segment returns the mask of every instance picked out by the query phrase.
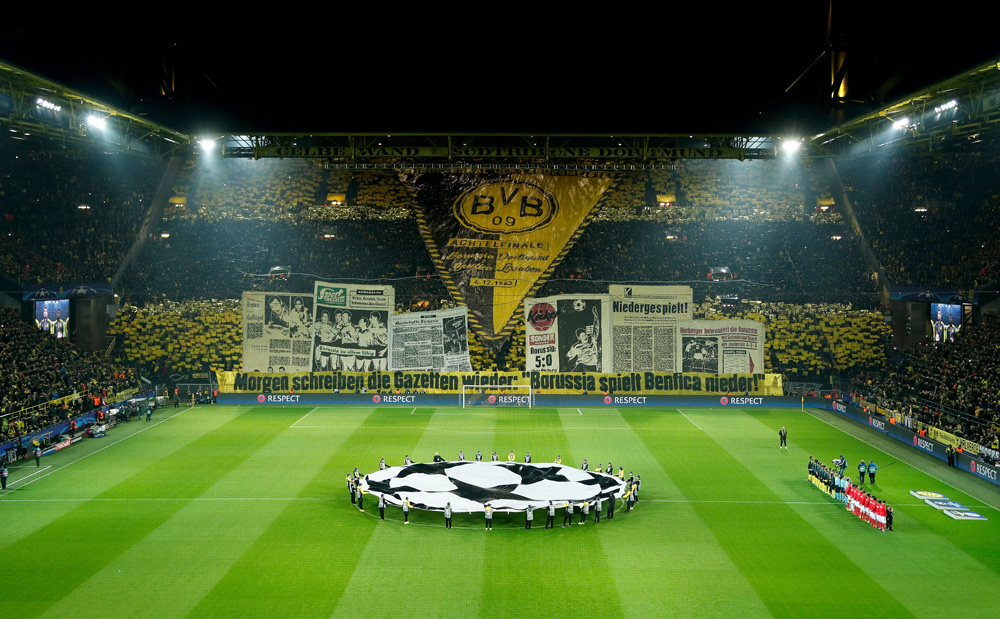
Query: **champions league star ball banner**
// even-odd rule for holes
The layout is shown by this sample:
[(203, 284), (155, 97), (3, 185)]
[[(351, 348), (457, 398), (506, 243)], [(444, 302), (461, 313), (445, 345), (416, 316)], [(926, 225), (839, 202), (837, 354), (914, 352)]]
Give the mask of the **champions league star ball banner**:
[(763, 323), (750, 320), (702, 320), (700, 321), (681, 321), (677, 323), (678, 333), (676, 355), (680, 362), (679, 370), (683, 372), (736, 373), (756, 373), (764, 370), (764, 355), (765, 327)]
[(313, 294), (273, 294), (244, 292), (242, 297), (243, 331), (243, 367), (249, 370), (283, 373), (308, 371), (312, 369)]
[(503, 346), (518, 320), (517, 311), (522, 301), (536, 292), (571, 248), (593, 216), (595, 206), (613, 179), (580, 176), (455, 174), (428, 173), (402, 176), (403, 181), (412, 187), (415, 196), (418, 225), (438, 272), (455, 301), (468, 307), (470, 324), (488, 346), (497, 351)]
[(562, 295), (551, 297), (525, 300), (526, 358), (526, 371), (565, 372), (603, 372), (611, 369), (611, 340), (609, 328), (611, 297), (607, 295)]
[(693, 308), (693, 292), (690, 286), (639, 286), (609, 285), (609, 292), (612, 297), (612, 312), (613, 368), (616, 372), (647, 371), (673, 372), (678, 370), (675, 353), (676, 349), (677, 324), (679, 320), (691, 320)]
[(464, 306), (454, 309), (426, 312), (412, 312), (390, 316), (389, 322), (391, 347), (389, 357), (389, 370), (395, 370), (472, 371), (469, 353), (467, 310)]
[(395, 311), (394, 288), (387, 286), (375, 286), (316, 282), (314, 292), (315, 314), (313, 330), (312, 371), (367, 371), (387, 369), (388, 351), (391, 345), (388, 327), (389, 317)]
[[(378, 397), (375, 392), (394, 393), (460, 394), (462, 385), (477, 385), (495, 387), (530, 384), (537, 394), (553, 395), (608, 394), (605, 404), (613, 403), (610, 396), (616, 394), (659, 395), (712, 395), (725, 396), (729, 393), (749, 393), (754, 396), (783, 396), (783, 383), (780, 375), (760, 374), (654, 373), (580, 373), (524, 372), (518, 371), (479, 373), (416, 371), (372, 372), (316, 372), (288, 374), (247, 373), (215, 370), (220, 393), (288, 394), (368, 392), (369, 396)], [(724, 397), (720, 403), (738, 405), (737, 398)]]

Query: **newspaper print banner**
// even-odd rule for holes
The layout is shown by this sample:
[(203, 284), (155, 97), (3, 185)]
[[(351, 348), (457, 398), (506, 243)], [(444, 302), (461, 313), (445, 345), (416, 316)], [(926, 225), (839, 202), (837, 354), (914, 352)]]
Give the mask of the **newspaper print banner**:
[(679, 320), (691, 320), (693, 308), (693, 292), (690, 286), (644, 286), (610, 285), (609, 292), (612, 297), (612, 319), (613, 363), (615, 372), (672, 372), (679, 371), (676, 354), (677, 324)]
[(467, 307), (460, 307), (452, 309), (428, 312), (414, 312), (390, 316), (391, 349), (389, 356), (389, 369), (393, 371), (428, 370), (447, 372), (472, 370), (469, 354), (468, 321)]
[(600, 372), (611, 371), (611, 338), (609, 330), (611, 299), (610, 295), (562, 295), (551, 297), (525, 300), (526, 356), (526, 371), (564, 372)]
[(388, 366), (388, 351), (391, 345), (388, 322), (395, 308), (394, 287), (316, 282), (314, 291), (316, 316), (313, 330), (312, 371), (367, 371), (386, 370)]
[(248, 371), (287, 373), (311, 371), (312, 367), (312, 329), (314, 300), (312, 294), (275, 294), (244, 292), (242, 297), (243, 313), (243, 367)]
[(731, 373), (758, 373), (764, 370), (764, 358), (765, 324), (750, 320), (702, 320), (700, 321), (679, 321), (676, 355), (682, 365), (677, 371), (686, 372)]

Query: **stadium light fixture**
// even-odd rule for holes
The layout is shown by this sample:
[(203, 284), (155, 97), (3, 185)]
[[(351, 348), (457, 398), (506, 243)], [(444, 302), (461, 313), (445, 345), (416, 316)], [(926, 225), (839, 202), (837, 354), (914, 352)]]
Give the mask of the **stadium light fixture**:
[(88, 125), (94, 128), (102, 130), (106, 128), (106, 119), (92, 114), (88, 115), (86, 120)]
[(50, 110), (56, 112), (61, 111), (61, 106), (53, 103), (43, 98), (39, 97), (36, 100), (36, 105), (41, 108)]
[(956, 99), (953, 99), (948, 102), (934, 108), (935, 113), (939, 114), (946, 111), (956, 108), (958, 104)]
[(781, 145), (783, 151), (787, 154), (793, 154), (797, 152), (800, 148), (802, 144), (801, 140), (793, 138), (787, 138), (782, 140)]
[(210, 152), (214, 148), (215, 144), (215, 140), (210, 138), (204, 138), (198, 141), (198, 142), (203, 152)]
[(906, 129), (910, 124), (910, 119), (907, 117), (905, 117), (893, 123), (893, 129), (899, 130), (902, 129)]

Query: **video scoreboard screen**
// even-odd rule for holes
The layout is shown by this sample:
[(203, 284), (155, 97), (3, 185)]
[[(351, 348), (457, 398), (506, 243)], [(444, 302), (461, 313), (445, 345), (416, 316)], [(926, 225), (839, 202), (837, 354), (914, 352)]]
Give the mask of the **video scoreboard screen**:
[(70, 303), (68, 299), (36, 301), (34, 307), (36, 327), (45, 332), (57, 338), (62, 338), (68, 336), (68, 328), (70, 309)]
[(957, 333), (962, 329), (962, 305), (956, 304), (931, 303), (930, 319), (933, 337), (933, 342), (953, 342)]

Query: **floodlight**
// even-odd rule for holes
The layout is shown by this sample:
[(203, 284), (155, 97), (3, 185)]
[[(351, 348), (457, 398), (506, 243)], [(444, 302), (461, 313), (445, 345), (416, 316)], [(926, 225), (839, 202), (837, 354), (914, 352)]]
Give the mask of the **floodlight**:
[(797, 139), (784, 139), (781, 144), (783, 151), (788, 154), (793, 154), (798, 151), (801, 146), (801, 141)]
[(905, 117), (900, 120), (893, 123), (893, 129), (905, 129), (910, 123), (909, 117)]
[(956, 99), (953, 99), (948, 102), (934, 108), (936, 113), (940, 114), (941, 112), (949, 110), (956, 108), (958, 104)]
[(39, 97), (36, 100), (36, 106), (56, 112), (61, 111), (61, 106), (55, 104), (46, 100), (46, 99)]
[(214, 148), (215, 144), (215, 140), (210, 138), (204, 138), (198, 141), (198, 142), (204, 152), (210, 152)]
[(87, 120), (87, 124), (92, 127), (99, 129), (104, 129), (106, 126), (106, 121), (104, 118), (93, 115), (88, 115)]

